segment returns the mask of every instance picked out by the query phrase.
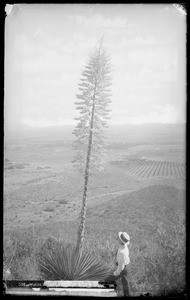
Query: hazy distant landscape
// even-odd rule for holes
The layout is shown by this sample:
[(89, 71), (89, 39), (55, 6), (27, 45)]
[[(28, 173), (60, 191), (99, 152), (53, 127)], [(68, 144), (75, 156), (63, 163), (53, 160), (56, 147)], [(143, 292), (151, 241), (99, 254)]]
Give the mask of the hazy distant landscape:
[[(118, 231), (125, 230), (130, 233), (132, 241), (131, 255), (134, 266), (134, 272), (140, 258), (138, 253), (145, 242), (143, 235), (147, 236), (147, 242), (156, 234), (164, 241), (166, 232), (172, 236), (174, 244), (178, 241), (180, 249), (184, 251), (185, 233), (184, 229), (185, 213), (185, 125), (173, 125), (153, 124), (151, 125), (135, 125), (113, 126), (108, 129), (108, 141), (107, 154), (104, 169), (91, 177), (88, 198), (86, 245), (94, 242), (94, 249), (99, 248), (98, 254), (101, 259), (106, 247), (113, 243)], [(28, 132), (15, 136), (5, 131), (4, 170), (4, 219), (5, 247), (13, 247), (13, 241), (18, 235), (20, 240), (30, 238), (35, 239), (39, 238), (45, 241), (49, 238), (56, 237), (71, 243), (75, 242), (77, 221), (81, 205), (83, 182), (82, 176), (75, 171), (71, 162), (73, 157), (72, 146), (73, 138), (72, 134), (73, 126), (45, 129)], [(17, 272), (12, 265), (13, 278), (38, 278), (38, 272), (31, 269), (31, 255), (30, 250), (27, 255), (22, 253), (19, 259), (23, 261), (27, 258), (29, 262), (28, 271), (21, 268), (20, 273), (17, 265)], [(110, 266), (109, 255), (114, 255), (114, 250), (112, 246), (107, 257), (103, 260)], [(143, 251), (143, 255), (152, 250), (149, 243)], [(165, 242), (171, 245), (171, 241), (167, 238)], [(171, 231), (175, 231), (173, 237)], [(180, 229), (174, 228), (179, 225)], [(151, 285), (153, 290), (157, 289)]]
[[(79, 173), (74, 170), (72, 162), (73, 157), (72, 146), (73, 137), (72, 132), (73, 126), (69, 126), (57, 129), (53, 128), (30, 132), (28, 136), (18, 137), (5, 137), (4, 170), (4, 215), (5, 221), (4, 226), (6, 230), (18, 227), (25, 227), (51, 221), (55, 219), (63, 221), (66, 219), (72, 219), (77, 216), (81, 204), (81, 200), (83, 185), (83, 179)], [(89, 206), (93, 206), (98, 202), (100, 204), (127, 192), (140, 189), (146, 186), (162, 185), (171, 186), (181, 189), (185, 189), (185, 129), (183, 125), (161, 125), (157, 124), (153, 126), (147, 125), (113, 126), (108, 133), (108, 146), (106, 160), (103, 170), (91, 178), (90, 187), (88, 194), (88, 202)], [(53, 131), (58, 134), (56, 136)]]

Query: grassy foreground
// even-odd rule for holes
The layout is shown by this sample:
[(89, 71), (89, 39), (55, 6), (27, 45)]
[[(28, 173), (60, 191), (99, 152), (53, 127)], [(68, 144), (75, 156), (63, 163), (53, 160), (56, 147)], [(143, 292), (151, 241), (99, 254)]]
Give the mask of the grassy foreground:
[[(131, 237), (131, 246), (130, 250), (131, 290), (133, 295), (139, 295), (145, 292), (154, 295), (166, 295), (183, 292), (185, 291), (185, 192), (169, 186), (150, 186), (128, 194), (120, 196), (105, 203), (100, 204), (87, 211), (85, 250), (93, 254), (97, 261), (101, 262), (112, 272), (115, 268), (114, 264), (117, 247), (115, 242), (118, 231), (127, 231)], [(55, 253), (58, 243), (67, 244), (73, 244), (76, 240), (77, 221), (63, 222), (53, 222), (48, 225), (40, 226), (35, 226), (17, 231), (4, 232), (4, 279), (15, 279), (26, 280), (49, 279), (44, 278), (36, 261), (36, 258), (43, 256), (44, 247), (54, 249)]]

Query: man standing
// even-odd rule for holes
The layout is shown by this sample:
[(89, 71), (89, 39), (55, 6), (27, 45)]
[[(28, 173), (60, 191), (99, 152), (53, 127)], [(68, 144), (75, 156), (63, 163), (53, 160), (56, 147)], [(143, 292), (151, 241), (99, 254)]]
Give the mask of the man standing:
[(130, 239), (129, 235), (125, 232), (119, 232), (118, 236), (119, 248), (117, 252), (117, 268), (115, 272), (110, 276), (105, 279), (106, 282), (114, 282), (120, 278), (122, 283), (124, 296), (129, 296), (130, 292), (128, 278), (129, 272), (128, 265), (130, 262), (129, 255), (129, 251), (128, 246), (130, 243)]

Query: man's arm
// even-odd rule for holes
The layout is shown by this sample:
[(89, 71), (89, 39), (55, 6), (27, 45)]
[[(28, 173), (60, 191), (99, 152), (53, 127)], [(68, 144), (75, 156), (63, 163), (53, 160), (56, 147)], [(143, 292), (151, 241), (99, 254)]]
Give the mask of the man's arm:
[(123, 253), (120, 253), (118, 259), (118, 266), (115, 272), (114, 273), (115, 276), (118, 276), (124, 268), (125, 264), (125, 262)]

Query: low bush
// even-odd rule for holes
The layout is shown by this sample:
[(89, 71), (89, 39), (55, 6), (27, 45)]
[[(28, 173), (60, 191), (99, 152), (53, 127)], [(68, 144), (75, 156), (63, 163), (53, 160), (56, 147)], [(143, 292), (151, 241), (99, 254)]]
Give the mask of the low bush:
[(50, 169), (52, 167), (48, 166), (39, 166), (38, 165), (37, 170)]
[(11, 165), (4, 168), (9, 170), (11, 169), (14, 169), (14, 167), (15, 166)]
[(15, 231), (6, 235), (4, 239), (3, 267), (3, 278), (9, 280), (36, 280), (40, 279), (41, 274), (40, 274), (36, 260), (36, 256), (39, 250), (40, 246), (39, 246), (41, 242), (38, 237), (34, 236), (33, 232), (29, 230), (25, 232), (19, 232)]
[(9, 159), (5, 158), (5, 163), (9, 163), (11, 161)]
[(64, 200), (59, 200), (59, 204), (68, 204), (68, 201)]
[(25, 168), (25, 164), (16, 164), (14, 167), (17, 169), (24, 169)]
[(54, 212), (56, 210), (52, 207), (47, 207), (43, 209), (45, 210), (43, 211), (48, 212)]

